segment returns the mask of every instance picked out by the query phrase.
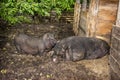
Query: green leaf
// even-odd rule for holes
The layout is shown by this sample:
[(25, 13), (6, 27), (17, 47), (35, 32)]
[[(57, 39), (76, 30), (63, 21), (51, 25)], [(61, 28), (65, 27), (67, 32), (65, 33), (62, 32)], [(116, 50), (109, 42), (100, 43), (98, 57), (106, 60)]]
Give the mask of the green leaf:
[(1, 0), (0, 3), (0, 17), (1, 17), (5, 20), (11, 24), (15, 24), (17, 23), (30, 21), (30, 18), (28, 16), (34, 15), (33, 16), (36, 14), (44, 16), (50, 16), (50, 12), (51, 10), (55, 10), (58, 16), (60, 16), (62, 12), (63, 11), (68, 10), (66, 11), (73, 10), (73, 7), (75, 0)]

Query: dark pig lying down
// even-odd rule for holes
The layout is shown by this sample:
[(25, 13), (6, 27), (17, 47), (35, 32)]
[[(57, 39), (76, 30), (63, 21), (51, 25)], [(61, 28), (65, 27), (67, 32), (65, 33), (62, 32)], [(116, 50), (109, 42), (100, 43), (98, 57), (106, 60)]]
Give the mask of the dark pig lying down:
[(14, 41), (16, 48), (18, 51), (18, 52), (32, 54), (37, 54), (42, 55), (44, 52), (49, 51), (53, 48), (56, 43), (56, 39), (55, 39), (53, 34), (49, 33), (44, 34), (42, 38), (37, 38), (29, 36), (25, 34), (21, 33), (21, 34), (16, 35), (14, 39)]
[(84, 59), (95, 59), (100, 58), (104, 56), (108, 53), (109, 53), (110, 46), (103, 40), (97, 38), (85, 37), (71, 36), (73, 37), (69, 37), (64, 39), (57, 43), (53, 49), (53, 61), (55, 61), (59, 57), (66, 60), (71, 61), (78, 61)]

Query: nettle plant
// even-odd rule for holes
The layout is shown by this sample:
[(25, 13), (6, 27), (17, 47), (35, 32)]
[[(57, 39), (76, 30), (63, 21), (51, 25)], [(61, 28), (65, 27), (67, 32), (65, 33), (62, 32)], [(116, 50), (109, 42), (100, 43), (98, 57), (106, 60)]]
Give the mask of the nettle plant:
[(53, 10), (59, 15), (61, 15), (62, 11), (66, 11), (73, 10), (73, 8), (75, 0), (1, 0), (0, 3), (0, 18), (4, 19), (5, 20), (10, 24), (14, 24), (24, 22), (30, 22), (29, 16), (35, 16), (37, 13), (37, 15), (46, 16), (50, 16), (50, 11)]

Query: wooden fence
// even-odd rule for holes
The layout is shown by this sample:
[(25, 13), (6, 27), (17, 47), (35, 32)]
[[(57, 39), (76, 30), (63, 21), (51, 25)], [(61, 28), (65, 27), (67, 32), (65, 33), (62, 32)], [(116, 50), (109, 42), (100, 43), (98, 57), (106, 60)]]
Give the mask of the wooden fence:
[(120, 0), (119, 0), (119, 4), (118, 8), (117, 17), (116, 23), (113, 27), (112, 29), (111, 44), (110, 54), (109, 58), (110, 68), (110, 73), (111, 77), (110, 75), (111, 80), (120, 80)]
[[(118, 5), (117, 7), (118, 3), (118, 0), (90, 0), (89, 6), (87, 10), (85, 11), (79, 10), (78, 12), (78, 9), (82, 9), (82, 7), (80, 8), (75, 6), (75, 10), (73, 10), (77, 12), (75, 13), (74, 14), (74, 18), (73, 29), (76, 35), (81, 36), (93, 37), (97, 37), (101, 38), (105, 40), (109, 43), (110, 43), (110, 39), (112, 26), (115, 22), (116, 20), (117, 11)], [(78, 22), (78, 18), (79, 16), (79, 20), (81, 21), (79, 21)], [(78, 15), (79, 13), (80, 15), (80, 16)], [(77, 18), (76, 16), (77, 14)], [(75, 18), (76, 20), (75, 22)], [(78, 23), (79, 22), (79, 25)]]
[(110, 57), (109, 58), (110, 68), (111, 80), (120, 80), (120, 26), (113, 26), (112, 34), (111, 43)]

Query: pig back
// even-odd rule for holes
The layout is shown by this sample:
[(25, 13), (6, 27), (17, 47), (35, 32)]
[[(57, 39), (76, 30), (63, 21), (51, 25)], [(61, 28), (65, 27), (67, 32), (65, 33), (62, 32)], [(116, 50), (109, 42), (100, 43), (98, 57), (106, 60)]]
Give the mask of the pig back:
[(22, 33), (19, 34), (18, 34), (14, 37), (14, 41), (15, 45), (17, 44), (21, 45), (25, 43), (26, 40), (30, 38), (29, 36)]

